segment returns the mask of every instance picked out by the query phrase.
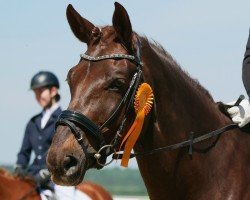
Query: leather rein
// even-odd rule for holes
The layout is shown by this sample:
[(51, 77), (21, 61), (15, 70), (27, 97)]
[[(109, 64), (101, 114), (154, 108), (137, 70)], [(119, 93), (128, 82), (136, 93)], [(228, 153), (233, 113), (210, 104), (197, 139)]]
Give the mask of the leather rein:
[[(71, 131), (82, 148), (85, 153), (87, 164), (89, 157), (93, 156), (96, 160), (99, 169), (111, 163), (115, 159), (121, 159), (123, 154), (121, 153), (115, 152), (115, 148), (119, 143), (122, 136), (123, 129), (126, 122), (128, 113), (133, 103), (135, 94), (137, 89), (143, 78), (142, 72), (141, 51), (141, 44), (139, 38), (137, 40), (137, 51), (135, 56), (131, 55), (123, 54), (115, 54), (99, 56), (95, 57), (84, 54), (81, 54), (81, 59), (91, 62), (96, 62), (109, 59), (116, 59), (114, 60), (126, 59), (130, 61), (136, 65), (136, 71), (131, 81), (130, 85), (121, 101), (115, 110), (107, 120), (100, 126), (81, 113), (71, 110), (63, 110), (56, 123), (56, 128), (59, 126), (67, 126)], [(139, 153), (131, 153), (130, 158), (154, 154), (159, 152), (168, 151), (184, 147), (189, 147), (189, 155), (192, 155), (193, 149), (192, 145), (220, 134), (233, 129), (238, 128), (238, 124), (229, 124), (229, 125), (203, 135), (198, 137), (194, 137), (194, 133), (190, 133), (188, 140), (175, 144), (155, 149), (150, 151)], [(106, 144), (106, 143), (102, 134), (102, 130), (110, 124), (120, 112), (120, 110), (125, 106), (125, 113), (116, 134), (110, 144)], [(81, 133), (78, 128), (85, 131), (86, 134), (91, 134), (91, 136), (95, 137), (98, 142), (98, 146), (99, 150), (93, 154), (88, 151), (88, 145), (84, 144), (83, 138)], [(240, 96), (240, 97), (235, 104), (235, 106), (239, 104), (244, 97)], [(107, 157), (112, 154), (112, 160), (107, 163), (106, 162)]]

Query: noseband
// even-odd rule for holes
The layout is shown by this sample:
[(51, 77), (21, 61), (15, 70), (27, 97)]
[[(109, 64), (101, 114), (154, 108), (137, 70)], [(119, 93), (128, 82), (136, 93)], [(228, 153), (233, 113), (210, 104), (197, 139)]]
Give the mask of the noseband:
[[(121, 137), (121, 132), (123, 131), (125, 122), (126, 122), (129, 109), (133, 103), (135, 94), (138, 87), (142, 79), (142, 73), (141, 50), (141, 46), (139, 38), (137, 40), (137, 51), (135, 56), (131, 55), (123, 54), (116, 54), (106, 55), (94, 57), (84, 54), (80, 55), (81, 59), (92, 62), (96, 62), (109, 59), (113, 59), (117, 60), (126, 59), (130, 61), (136, 65), (136, 71), (130, 83), (130, 85), (121, 101), (109, 118), (100, 126), (99, 126), (85, 115), (76, 111), (70, 110), (63, 110), (56, 123), (56, 128), (61, 125), (69, 128), (82, 148), (85, 154), (86, 158), (86, 163), (88, 163), (89, 157), (94, 156), (100, 168), (110, 163), (105, 164), (106, 162), (106, 158), (114, 151), (114, 147), (116, 147)], [(120, 110), (125, 107), (125, 113), (122, 121), (111, 143), (107, 145), (102, 134), (103, 129), (109, 125), (114, 119), (118, 114)], [(95, 152), (94, 155), (88, 151), (88, 145), (84, 144), (83, 138), (79, 128), (85, 131), (85, 133), (90, 135), (95, 138), (98, 142), (98, 152)]]

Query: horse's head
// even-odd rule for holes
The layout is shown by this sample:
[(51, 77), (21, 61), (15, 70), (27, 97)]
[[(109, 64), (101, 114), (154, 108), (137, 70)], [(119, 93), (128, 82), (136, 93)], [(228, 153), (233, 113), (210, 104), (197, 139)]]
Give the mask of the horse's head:
[[(120, 132), (127, 129), (129, 124), (134, 116), (128, 114), (131, 109), (128, 109), (133, 99), (134, 93), (137, 88), (141, 78), (140, 51), (139, 41), (135, 33), (133, 33), (129, 17), (125, 9), (119, 4), (115, 2), (115, 10), (113, 16), (113, 26), (97, 27), (87, 20), (81, 17), (70, 4), (66, 12), (68, 21), (75, 36), (81, 41), (87, 44), (87, 49), (86, 53), (81, 55), (81, 59), (78, 64), (69, 70), (67, 78), (71, 94), (71, 100), (67, 110), (62, 113), (57, 123), (57, 129), (47, 156), (47, 163), (54, 182), (66, 185), (76, 185), (81, 182), (84, 176), (85, 172), (88, 168), (100, 168), (105, 162), (106, 158), (117, 146), (120, 141)], [(110, 146), (103, 146), (106, 144), (113, 144)]]

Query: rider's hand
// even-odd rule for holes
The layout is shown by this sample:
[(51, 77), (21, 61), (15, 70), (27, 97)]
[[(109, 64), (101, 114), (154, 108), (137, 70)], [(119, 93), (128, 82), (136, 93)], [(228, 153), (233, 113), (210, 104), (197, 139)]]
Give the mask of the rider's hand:
[(26, 170), (20, 165), (16, 165), (14, 169), (14, 175), (18, 176), (23, 177), (27, 175)]
[(244, 100), (243, 99), (239, 105), (240, 106), (234, 106), (228, 109), (227, 111), (231, 117), (233, 122), (237, 124), (238, 124), (239, 127), (243, 127), (244, 126), (250, 122), (250, 105), (249, 100), (245, 99)]
[(40, 185), (46, 185), (50, 180), (51, 175), (49, 171), (47, 170), (49, 169), (41, 169), (39, 172), (39, 176), (37, 181), (38, 181)]

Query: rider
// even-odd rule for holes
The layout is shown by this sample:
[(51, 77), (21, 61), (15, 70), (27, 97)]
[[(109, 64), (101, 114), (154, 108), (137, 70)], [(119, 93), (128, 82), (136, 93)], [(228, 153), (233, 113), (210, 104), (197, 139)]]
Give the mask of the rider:
[[(250, 122), (250, 104), (248, 99), (243, 99), (239, 106), (233, 106), (232, 108), (228, 109), (228, 113), (229, 113), (233, 121), (239, 125), (239, 127), (243, 127), (244, 126)], [(250, 32), (249, 30), (249, 35), (245, 53), (243, 61), (242, 74), (242, 78), (244, 86), (248, 95), (249, 98), (250, 96)]]
[[(18, 154), (17, 159), (15, 170), (15, 174), (19, 176), (23, 176), (28, 175), (32, 176), (38, 184), (40, 190), (53, 189), (53, 184), (50, 180), (50, 175), (47, 169), (46, 162), (46, 158), (47, 152), (51, 144), (54, 133), (55, 127), (55, 123), (57, 119), (61, 112), (61, 109), (59, 104), (60, 96), (58, 92), (59, 86), (59, 82), (57, 77), (52, 73), (48, 71), (41, 71), (34, 75), (31, 81), (30, 86), (34, 93), (37, 101), (42, 108), (42, 112), (38, 114), (31, 118), (26, 127), (25, 133), (20, 151)], [(33, 150), (35, 154), (34, 162), (28, 167), (31, 156)]]

